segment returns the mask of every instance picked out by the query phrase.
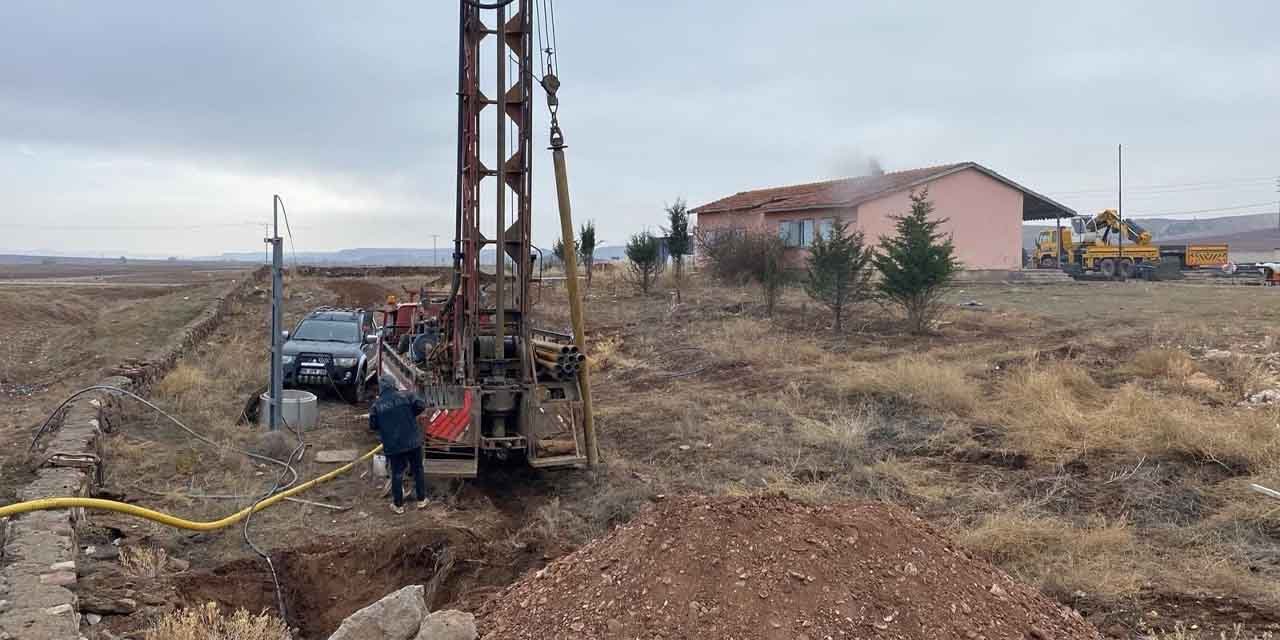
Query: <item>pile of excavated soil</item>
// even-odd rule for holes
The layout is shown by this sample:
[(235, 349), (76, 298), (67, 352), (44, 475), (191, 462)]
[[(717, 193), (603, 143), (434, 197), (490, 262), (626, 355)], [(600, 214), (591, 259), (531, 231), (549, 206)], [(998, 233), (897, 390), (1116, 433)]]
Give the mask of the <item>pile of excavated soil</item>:
[(780, 496), (756, 498), (683, 498), (655, 504), (627, 525), (528, 576), (482, 605), (479, 618), (483, 639), (542, 638), (870, 639), (918, 640), (948, 638), (1087, 640), (1101, 637), (1079, 614), (1056, 604), (987, 563), (970, 558), (919, 519), (902, 510), (880, 505), (805, 506)]

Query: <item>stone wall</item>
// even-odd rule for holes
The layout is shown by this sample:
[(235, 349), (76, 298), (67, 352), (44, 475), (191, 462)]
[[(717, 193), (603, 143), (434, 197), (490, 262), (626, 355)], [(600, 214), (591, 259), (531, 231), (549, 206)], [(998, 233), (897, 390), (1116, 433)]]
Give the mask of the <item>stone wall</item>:
[[(0, 559), (0, 640), (32, 639), (75, 640), (81, 637), (77, 596), (71, 589), (78, 580), (76, 525), (87, 517), (83, 509), (32, 512), (11, 518), (3, 525), (3, 555)], [(36, 458), (36, 479), (17, 493), (19, 502), (51, 497), (89, 496), (102, 477), (100, 434), (108, 431), (120, 420), (125, 399), (105, 391), (93, 391), (79, 396), (67, 404), (54, 430), (44, 436)], [(139, 393), (168, 372), (185, 352), (220, 326), (234, 302), (251, 292), (270, 273), (263, 267), (227, 288), (153, 357), (114, 368), (117, 374), (99, 383)]]

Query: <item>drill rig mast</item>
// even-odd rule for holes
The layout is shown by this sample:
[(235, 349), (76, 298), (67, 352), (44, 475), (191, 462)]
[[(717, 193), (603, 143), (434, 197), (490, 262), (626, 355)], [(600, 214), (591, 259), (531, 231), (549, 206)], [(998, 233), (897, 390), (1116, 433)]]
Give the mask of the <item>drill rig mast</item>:
[[(531, 0), (480, 1), (459, 0), (457, 188), (453, 277), (449, 292), (425, 293), (415, 310), (415, 319), (401, 332), (410, 334), (415, 356), (407, 359), (391, 347), (391, 336), (381, 342), (382, 372), (428, 397), (437, 407), (420, 418), (426, 435), (425, 466), (428, 476), (469, 477), (477, 476), (480, 458), (524, 457), (531, 466), (542, 468), (583, 466), (589, 460), (582, 399), (585, 385), (572, 368), (547, 363), (580, 351), (570, 336), (535, 329), (530, 325), (532, 144), (534, 79), (533, 52), (534, 25)], [(482, 262), (491, 255), (494, 263), (491, 274)]]

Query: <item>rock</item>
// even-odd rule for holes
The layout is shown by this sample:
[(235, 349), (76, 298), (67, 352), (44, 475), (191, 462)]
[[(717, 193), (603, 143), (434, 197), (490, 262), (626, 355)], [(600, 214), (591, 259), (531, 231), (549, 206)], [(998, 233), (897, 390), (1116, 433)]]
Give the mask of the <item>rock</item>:
[(190, 562), (184, 559), (178, 558), (170, 558), (167, 564), (174, 572), (184, 572), (190, 569)]
[(86, 593), (80, 595), (79, 602), (80, 609), (84, 613), (91, 613), (105, 615), (127, 615), (133, 613), (137, 607), (137, 602), (129, 598), (107, 598)]
[(998, 584), (993, 584), (990, 589), (989, 592), (999, 598), (1004, 598), (1008, 595), (1006, 590)]
[(336, 631), (330, 636), (328, 640), (410, 640), (416, 637), (423, 637), (418, 633), (426, 613), (423, 587), (419, 585), (412, 585), (403, 588), (357, 611), (345, 619)]
[(1247, 400), (1248, 404), (1259, 405), (1267, 405), (1280, 403), (1280, 389), (1272, 389), (1260, 391), (1251, 395)]
[(102, 620), (102, 616), (98, 614), (92, 613), (88, 613), (84, 615), (86, 623), (92, 626), (99, 624)]
[(320, 463), (345, 463), (350, 462), (358, 458), (360, 454), (356, 449), (342, 449), (340, 450), (326, 450), (317, 452), (315, 458), (315, 462)]
[(41, 584), (57, 586), (67, 586), (77, 583), (77, 574), (73, 571), (59, 571), (57, 572), (43, 574), (38, 577)]

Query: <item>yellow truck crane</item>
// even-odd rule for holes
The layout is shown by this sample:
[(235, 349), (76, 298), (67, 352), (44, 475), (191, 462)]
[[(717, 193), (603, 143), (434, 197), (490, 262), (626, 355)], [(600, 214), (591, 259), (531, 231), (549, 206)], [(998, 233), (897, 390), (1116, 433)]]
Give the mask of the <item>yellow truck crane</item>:
[[(1042, 231), (1038, 237), (1033, 257), (1034, 263), (1041, 268), (1074, 265), (1085, 271), (1097, 271), (1108, 277), (1119, 275), (1127, 277), (1132, 276), (1136, 265), (1175, 262), (1180, 270), (1222, 266), (1228, 259), (1228, 244), (1173, 245), (1154, 245), (1150, 231), (1130, 220), (1122, 220), (1115, 209), (1107, 209), (1092, 217), (1078, 216), (1071, 218), (1069, 226)], [(1123, 246), (1117, 239), (1123, 234)]]

